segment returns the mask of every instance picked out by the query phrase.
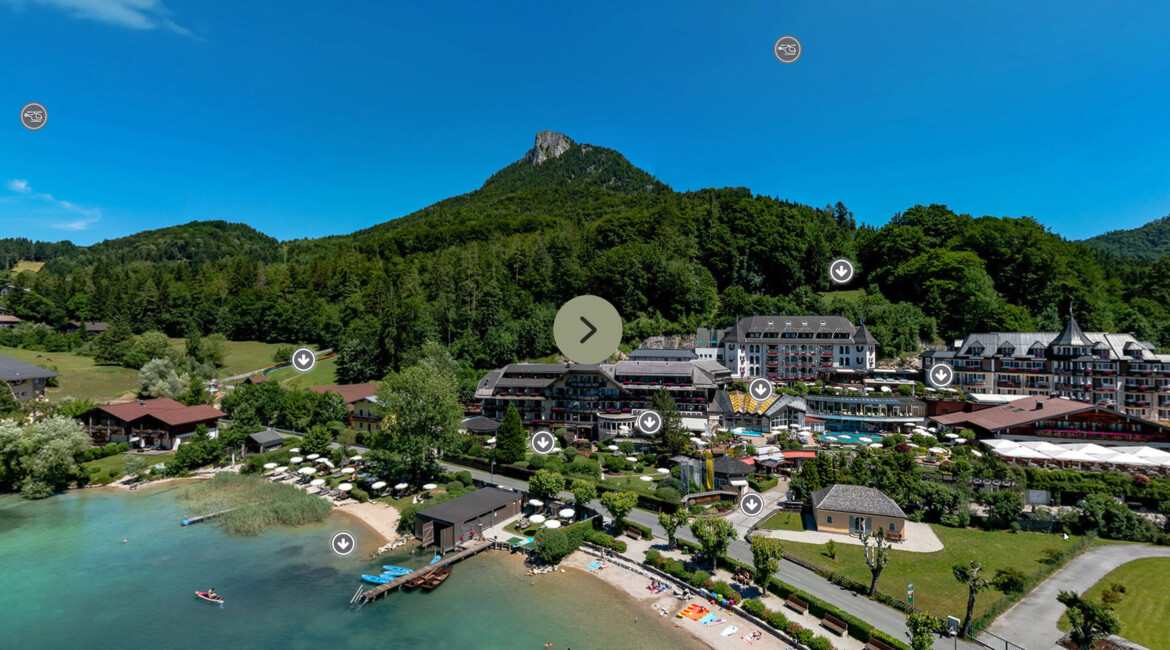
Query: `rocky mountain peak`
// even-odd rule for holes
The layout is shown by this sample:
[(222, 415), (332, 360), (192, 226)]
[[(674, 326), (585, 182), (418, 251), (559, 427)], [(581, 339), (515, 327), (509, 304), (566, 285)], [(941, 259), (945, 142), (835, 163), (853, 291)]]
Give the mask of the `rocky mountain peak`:
[(525, 161), (538, 166), (548, 160), (559, 157), (569, 149), (574, 143), (571, 139), (561, 133), (544, 129), (536, 134), (534, 146), (525, 156)]

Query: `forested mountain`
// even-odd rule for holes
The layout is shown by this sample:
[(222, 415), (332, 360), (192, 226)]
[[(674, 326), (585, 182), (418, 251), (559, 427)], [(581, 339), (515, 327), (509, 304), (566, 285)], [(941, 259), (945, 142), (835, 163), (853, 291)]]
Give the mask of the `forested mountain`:
[[(197, 222), (58, 253), (40, 273), (20, 273), (10, 281), (30, 291), (9, 291), (8, 308), (21, 317), (53, 322), (74, 318), (120, 319), (139, 331), (158, 328), (178, 337), (191, 328), (239, 339), (321, 343), (337, 347), (342, 381), (373, 379), (413, 361), (425, 339), (445, 344), (466, 367), (483, 369), (555, 352), (550, 326), (560, 304), (579, 293), (594, 293), (610, 300), (624, 316), (628, 344), (649, 335), (693, 332), (698, 325), (726, 326), (741, 316), (759, 313), (834, 313), (864, 321), (881, 343), (880, 355), (917, 351), (918, 344), (985, 329), (1058, 329), (1070, 305), (1085, 329), (1133, 331), (1164, 346), (1170, 344), (1170, 257), (1157, 262), (1106, 260), (1083, 244), (1064, 240), (1030, 219), (972, 218), (939, 205), (910, 207), (881, 228), (859, 227), (844, 204), (815, 208), (732, 188), (674, 192), (610, 149), (574, 143), (558, 134), (542, 133), (527, 156), (491, 177), (481, 189), (443, 201), (405, 217), (347, 235), (278, 243), (247, 227), (219, 222)], [(828, 263), (840, 255), (855, 259), (857, 295), (825, 301), (817, 292), (836, 289), (827, 278)]]
[(1154, 260), (1170, 253), (1170, 215), (1133, 229), (1111, 231), (1083, 241), (1093, 248), (1115, 256), (1149, 260)]

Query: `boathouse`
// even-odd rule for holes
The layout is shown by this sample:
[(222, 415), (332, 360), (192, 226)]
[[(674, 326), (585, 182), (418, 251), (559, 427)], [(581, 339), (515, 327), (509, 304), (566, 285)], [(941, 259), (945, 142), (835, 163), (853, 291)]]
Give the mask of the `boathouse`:
[(469, 540), (485, 529), (519, 514), (522, 506), (522, 494), (487, 486), (475, 492), (420, 510), (416, 514), (415, 535), (424, 545), (433, 544), (443, 552), (453, 549), (460, 541)]

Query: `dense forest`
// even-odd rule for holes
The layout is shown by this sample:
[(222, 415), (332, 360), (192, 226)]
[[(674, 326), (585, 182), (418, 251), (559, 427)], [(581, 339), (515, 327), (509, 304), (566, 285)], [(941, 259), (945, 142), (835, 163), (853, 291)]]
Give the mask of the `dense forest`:
[(1084, 242), (1093, 248), (1118, 257), (1127, 257), (1148, 260), (1155, 260), (1170, 254), (1170, 215), (1133, 229), (1111, 231), (1088, 239)]
[[(466, 369), (486, 369), (555, 352), (550, 326), (559, 305), (576, 294), (594, 293), (610, 300), (624, 316), (626, 343), (635, 344), (647, 335), (690, 333), (699, 325), (725, 326), (746, 315), (768, 313), (834, 313), (865, 322), (881, 343), (881, 356), (916, 352), (921, 343), (961, 336), (972, 330), (1058, 329), (1071, 306), (1085, 329), (1131, 331), (1162, 346), (1170, 345), (1170, 260), (1119, 259), (1058, 237), (1030, 218), (971, 217), (938, 205), (912, 206), (881, 228), (859, 226), (844, 204), (816, 208), (733, 188), (674, 192), (611, 149), (568, 142), (566, 151), (539, 164), (527, 157), (496, 173), (478, 190), (448, 199), (409, 215), (349, 235), (279, 242), (243, 225), (207, 220), (85, 246), (0, 239), (0, 260), (46, 261), (42, 271), (9, 274), (8, 312), (54, 325), (74, 318), (123, 322), (136, 331), (160, 330), (170, 335), (222, 333), (231, 339), (315, 343), (336, 347), (342, 381), (368, 380), (413, 364), (425, 340), (443, 343)], [(829, 262), (840, 255), (856, 260), (855, 291), (839, 292), (826, 277)]]

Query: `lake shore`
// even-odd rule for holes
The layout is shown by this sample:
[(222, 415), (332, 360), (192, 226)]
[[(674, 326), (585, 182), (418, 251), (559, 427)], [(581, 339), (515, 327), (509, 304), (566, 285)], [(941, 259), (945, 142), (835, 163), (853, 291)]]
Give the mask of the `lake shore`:
[[(747, 645), (768, 650), (786, 650), (791, 647), (763, 630), (760, 640), (748, 643), (741, 638), (757, 631), (757, 627), (748, 624), (743, 618), (716, 605), (712, 605), (700, 598), (693, 598), (683, 601), (673, 596), (670, 588), (656, 595), (647, 588), (650, 582), (647, 578), (608, 562), (601, 571), (590, 571), (587, 566), (599, 558), (577, 551), (561, 562), (561, 567), (588, 573), (620, 590), (634, 601), (636, 611), (647, 617), (668, 617), (675, 624), (673, 630), (681, 635), (685, 633), (711, 649), (740, 648)], [(690, 605), (698, 605), (706, 608), (725, 622), (708, 627), (688, 618), (677, 618), (677, 614)], [(721, 636), (731, 626), (737, 626), (737, 630), (729, 636)]]
[(400, 514), (396, 508), (380, 502), (370, 501), (365, 503), (353, 503), (335, 506), (334, 511), (355, 518), (382, 538), (381, 543), (388, 544), (401, 537), (397, 532), (397, 526), (400, 519)]

